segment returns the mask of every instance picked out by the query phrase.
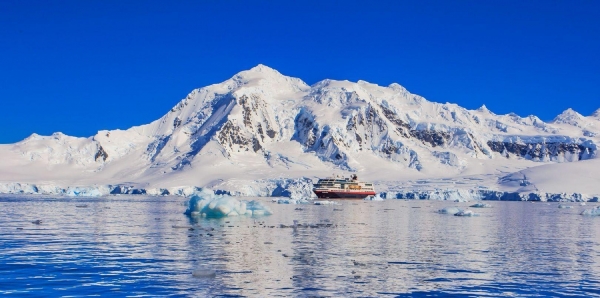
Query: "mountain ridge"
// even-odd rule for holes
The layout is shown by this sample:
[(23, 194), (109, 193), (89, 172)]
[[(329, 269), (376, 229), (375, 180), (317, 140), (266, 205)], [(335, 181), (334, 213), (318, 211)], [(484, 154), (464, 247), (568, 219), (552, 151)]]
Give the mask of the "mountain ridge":
[(224, 82), (195, 89), (160, 118), (150, 123), (123, 130), (103, 130), (88, 138), (71, 137), (58, 133), (46, 137), (35, 134), (15, 144), (0, 145), (0, 153), (12, 158), (0, 168), (0, 182), (33, 182), (45, 181), (84, 185), (132, 182), (160, 186), (208, 186), (231, 185), (231, 181), (242, 178), (251, 181), (276, 177), (319, 177), (333, 172), (346, 173), (353, 172), (370, 179), (385, 179), (399, 181), (416, 177), (448, 177), (464, 175), (497, 173), (499, 169), (518, 170), (541, 164), (584, 160), (596, 157), (600, 122), (594, 115), (585, 117), (569, 108), (547, 124), (535, 116), (521, 117), (515, 114), (496, 115), (483, 106), (476, 110), (468, 110), (451, 103), (434, 103), (410, 92), (396, 82), (385, 87), (364, 81), (352, 82), (325, 79), (310, 86), (299, 79), (286, 76), (263, 64), (241, 72)]

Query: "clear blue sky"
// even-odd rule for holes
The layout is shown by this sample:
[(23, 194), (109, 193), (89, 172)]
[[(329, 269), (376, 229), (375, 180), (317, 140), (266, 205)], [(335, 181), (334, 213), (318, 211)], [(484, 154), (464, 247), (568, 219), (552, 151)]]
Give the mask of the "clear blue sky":
[(383, 85), (396, 82), (431, 101), (455, 103), (472, 110), (484, 104), (496, 114), (516, 113), (522, 116), (534, 114), (547, 121), (569, 107), (587, 116), (600, 107), (600, 1), (591, 0), (563, 1), (361, 1), (100, 1), (2, 0), (0, 6), (0, 143), (14, 143), (33, 133), (48, 135), (56, 131), (76, 136), (91, 136), (101, 129), (123, 129), (151, 122), (164, 114), (193, 89), (226, 80), (238, 72), (261, 63), (312, 84), (325, 78), (356, 81), (360, 79)]

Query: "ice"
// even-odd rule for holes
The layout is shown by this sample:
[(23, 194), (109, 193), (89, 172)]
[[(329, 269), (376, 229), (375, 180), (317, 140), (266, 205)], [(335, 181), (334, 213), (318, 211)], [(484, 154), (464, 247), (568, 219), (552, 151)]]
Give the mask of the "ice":
[(454, 214), (454, 216), (460, 216), (467, 217), (476, 216), (477, 214), (472, 211), (467, 209)]
[(273, 199), (272, 202), (274, 202), (278, 204), (307, 204), (311, 203), (311, 200), (303, 199), (305, 198), (300, 199), (286, 198), (281, 198), (277, 199)]
[(314, 205), (339, 205), (339, 203), (334, 201), (320, 200), (314, 202)]
[(456, 214), (463, 211), (463, 210), (457, 207), (448, 207), (438, 210), (438, 213), (443, 214)]
[(197, 216), (217, 218), (221, 217), (245, 215), (255, 216), (272, 214), (272, 211), (261, 203), (257, 201), (252, 201), (248, 202), (244, 201), (240, 201), (235, 198), (228, 195), (215, 195), (213, 191), (208, 189), (203, 189), (198, 191), (191, 196), (188, 204), (188, 208), (185, 213), (190, 216)]
[(485, 203), (477, 203), (468, 207), (477, 208), (489, 208), (493, 207), (489, 204)]
[(83, 188), (79, 187), (75, 187), (73, 188), (69, 188), (66, 193), (67, 196), (88, 197), (98, 197), (103, 195), (103, 194), (99, 189), (91, 187)]
[(559, 206), (558, 204), (558, 208), (561, 209), (569, 209), (573, 208), (573, 206), (560, 204)]
[(581, 215), (592, 216), (600, 216), (600, 206), (599, 206), (589, 209), (585, 209), (582, 213), (581, 211)]
[(363, 199), (363, 200), (370, 201), (382, 201), (385, 199), (383, 198), (378, 194), (374, 195), (376, 196), (369, 196)]

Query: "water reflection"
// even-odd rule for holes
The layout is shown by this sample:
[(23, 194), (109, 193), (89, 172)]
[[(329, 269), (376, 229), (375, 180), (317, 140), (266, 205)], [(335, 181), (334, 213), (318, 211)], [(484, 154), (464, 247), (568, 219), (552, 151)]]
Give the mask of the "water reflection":
[[(439, 209), (450, 206), (467, 207), (467, 203), (428, 201), (390, 201), (380, 202), (342, 201), (340, 205), (312, 206), (270, 205), (275, 215), (264, 217), (238, 217), (222, 219), (190, 219), (183, 215), (185, 199), (169, 197), (151, 198), (133, 196), (90, 199), (0, 198), (0, 249), (0, 294), (43, 293), (48, 296), (67, 295), (183, 295), (202, 296), (221, 295), (266, 296), (363, 296), (436, 294), (441, 295), (461, 294), (503, 296), (565, 295), (582, 296), (597, 295), (600, 272), (598, 268), (598, 218), (578, 216), (581, 208), (558, 209), (556, 204), (519, 202), (490, 202), (494, 208), (477, 209), (478, 217), (459, 217), (434, 213)], [(199, 270), (214, 270), (214, 276), (192, 275)], [(302, 225), (295, 228), (280, 228), (280, 224), (291, 225), (295, 219)]]

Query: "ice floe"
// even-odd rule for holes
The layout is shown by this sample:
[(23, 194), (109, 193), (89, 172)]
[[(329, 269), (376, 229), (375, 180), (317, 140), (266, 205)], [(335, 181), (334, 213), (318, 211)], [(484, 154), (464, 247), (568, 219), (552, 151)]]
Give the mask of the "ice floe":
[(594, 216), (600, 216), (600, 206), (599, 206), (589, 209), (585, 209), (582, 213), (581, 211), (581, 215)]
[(444, 214), (455, 214), (459, 212), (463, 211), (463, 210), (457, 207), (446, 207), (437, 211), (439, 212), (437, 213)]
[(454, 214), (454, 216), (461, 216), (465, 217), (476, 216), (478, 215), (472, 211), (467, 209), (468, 210), (463, 210), (459, 212)]
[(269, 215), (273, 213), (268, 207), (257, 201), (240, 201), (235, 198), (228, 195), (215, 195), (213, 191), (207, 189), (203, 189), (191, 195), (185, 214), (194, 217), (198, 216), (207, 217), (221, 217), (245, 215), (255, 216), (262, 215)]
[(334, 201), (320, 200), (318, 200), (314, 202), (314, 205), (339, 205), (339, 203)]
[(477, 214), (472, 211), (467, 209), (463, 209), (456, 207), (447, 207), (437, 211), (438, 213), (443, 214), (451, 214), (457, 216), (462, 216), (467, 217), (474, 216), (478, 216), (478, 214)]
[(485, 203), (478, 203), (474, 204), (468, 207), (475, 208), (489, 208), (493, 207), (489, 204)]
[(272, 202), (279, 204), (310, 204), (312, 200), (304, 198), (299, 199), (287, 198), (279, 198), (277, 199), (272, 199)]

